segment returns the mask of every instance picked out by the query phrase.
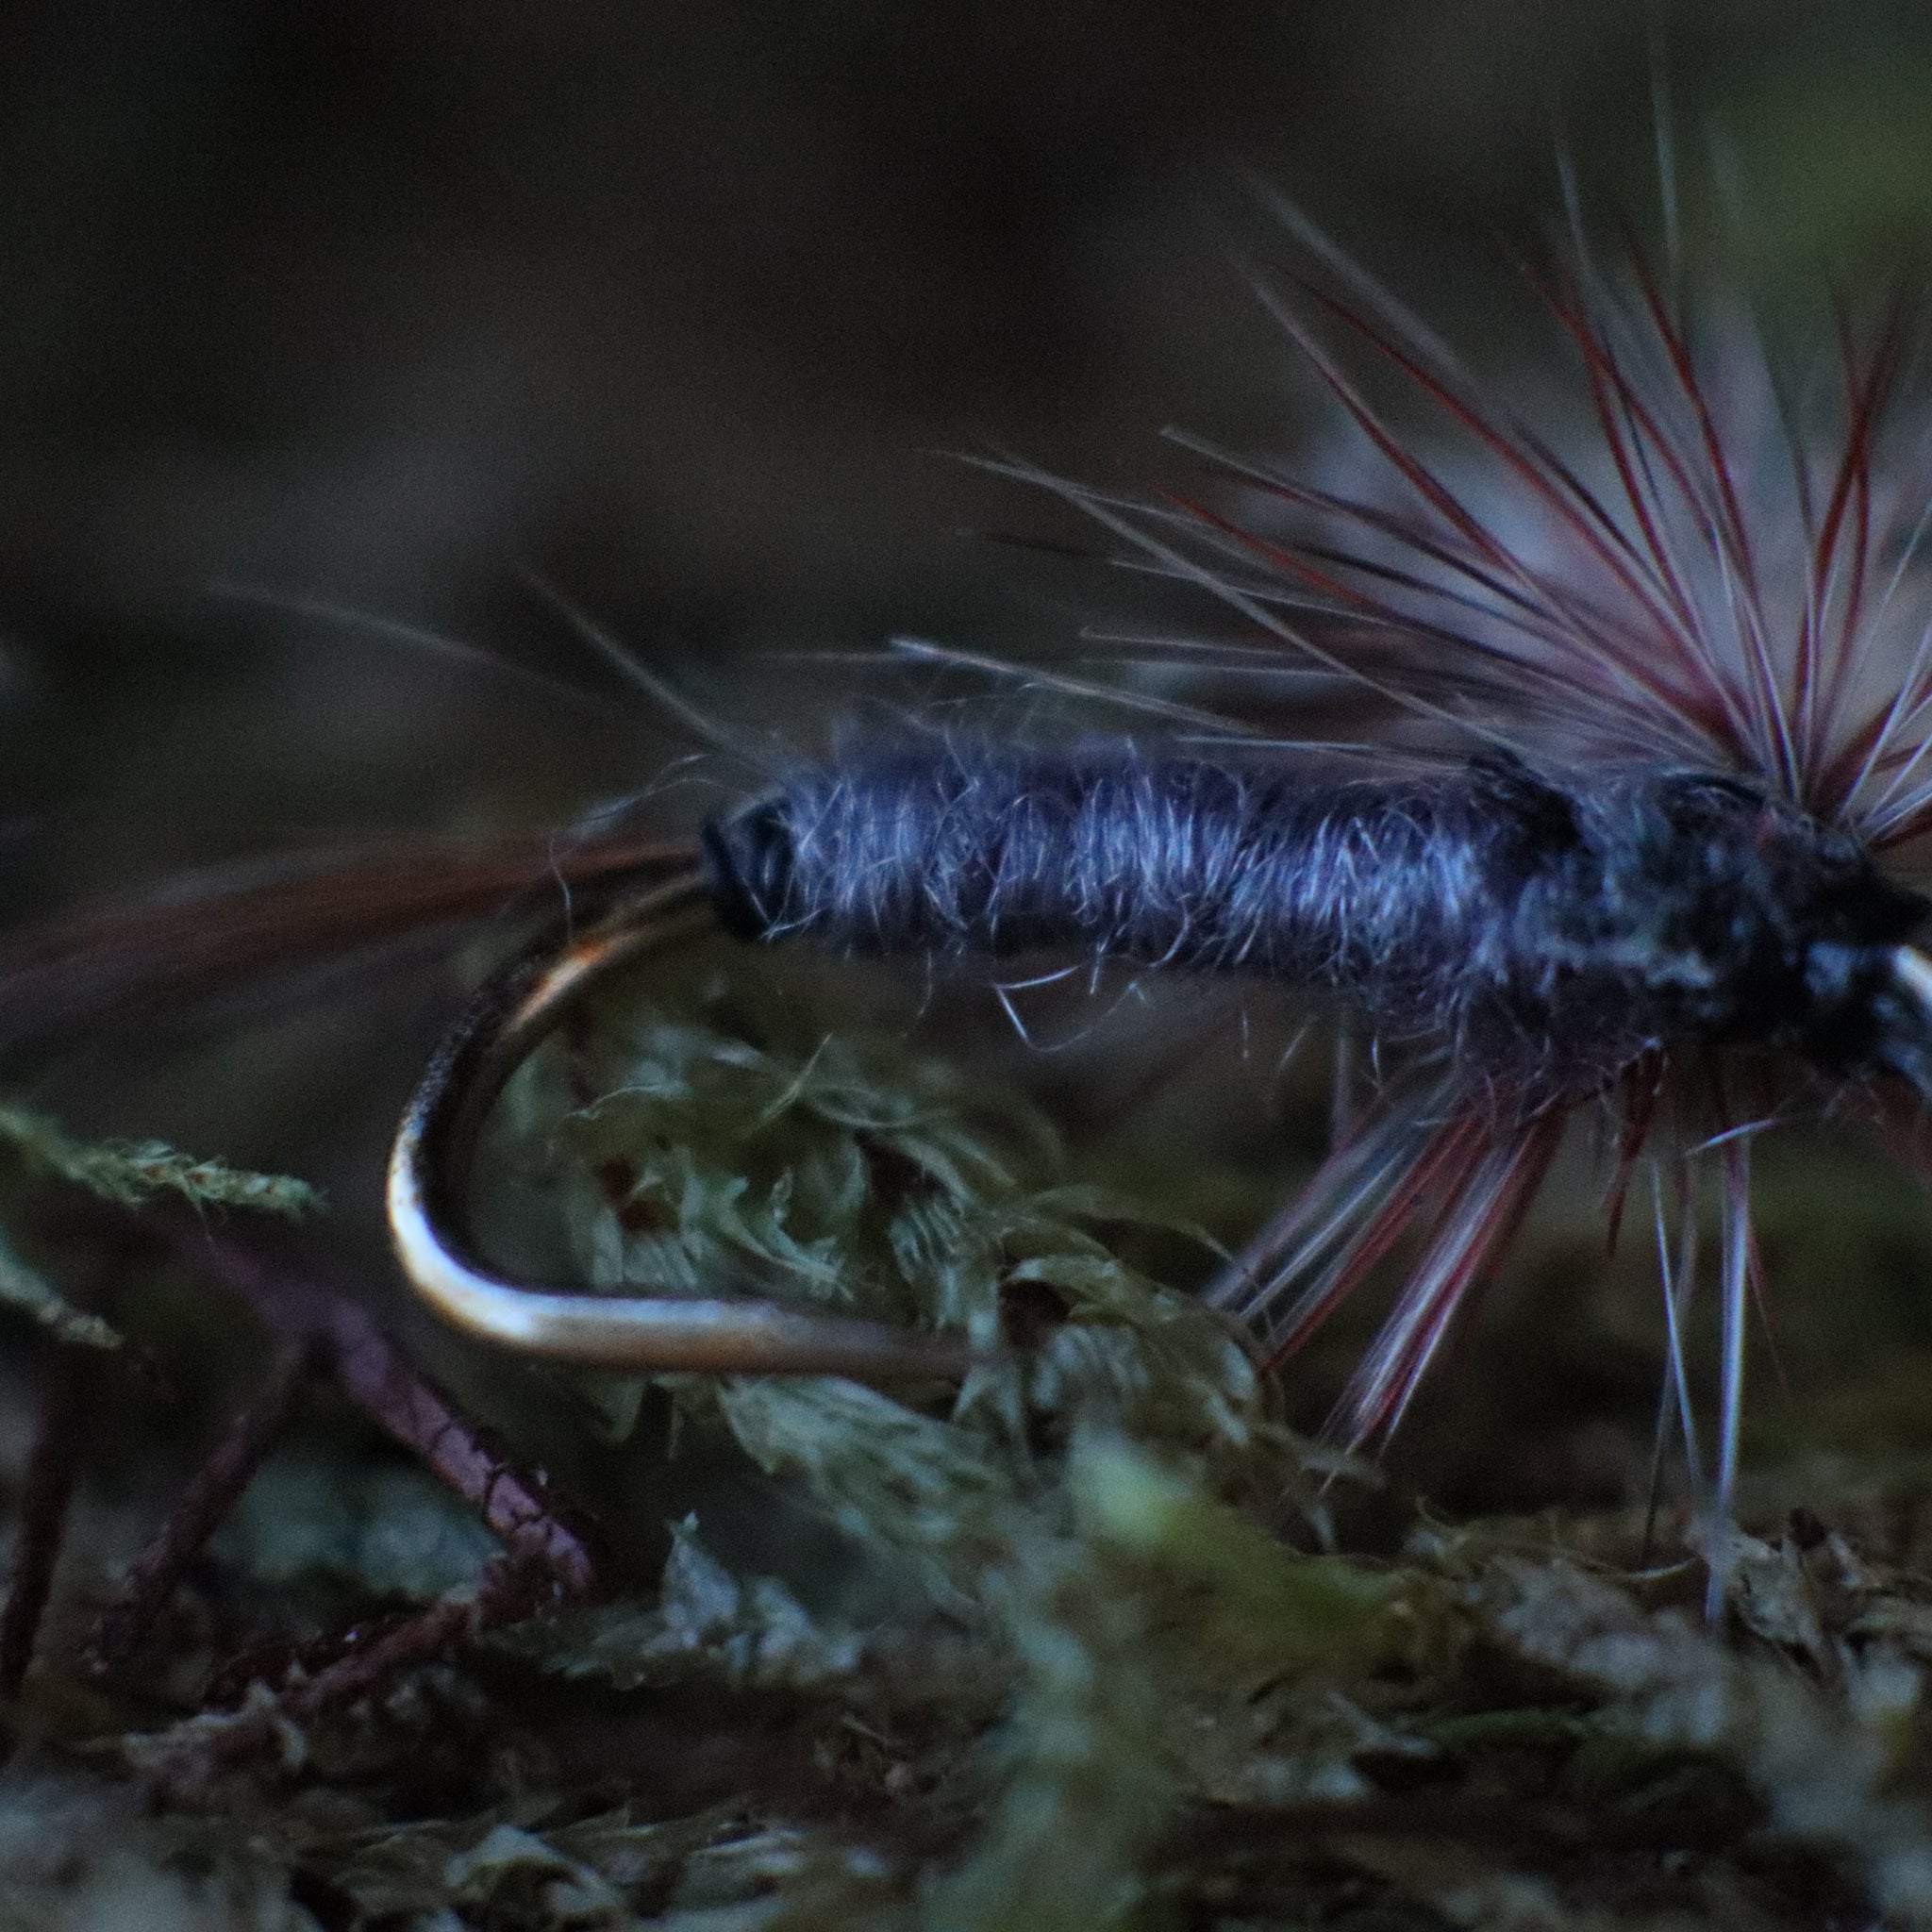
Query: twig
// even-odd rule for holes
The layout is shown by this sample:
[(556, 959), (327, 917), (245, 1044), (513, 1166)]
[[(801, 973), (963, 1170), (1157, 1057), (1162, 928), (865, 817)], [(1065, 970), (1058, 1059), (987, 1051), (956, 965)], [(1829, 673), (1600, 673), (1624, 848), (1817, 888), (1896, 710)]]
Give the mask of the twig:
[(183, 1264), (212, 1276), (243, 1299), (284, 1341), (320, 1348), (337, 1382), (358, 1407), (477, 1510), (512, 1558), (550, 1577), (557, 1595), (589, 1595), (596, 1586), (595, 1563), (582, 1537), (566, 1523), (540, 1482), (511, 1468), (438, 1390), (414, 1369), (365, 1311), (346, 1294), (276, 1261), (256, 1248), (200, 1223), (166, 1212), (118, 1217), (119, 1226), (160, 1242)]
[(235, 1417), (162, 1525), (130, 1565), (120, 1600), (102, 1612), (89, 1643), (90, 1663), (101, 1671), (133, 1654), (147, 1637), (186, 1566), (197, 1556), (235, 1504), (272, 1446), (306, 1377), (317, 1367), (322, 1352), (316, 1337), (303, 1335), (287, 1341), (275, 1355), (260, 1395)]
[(547, 1598), (549, 1579), (512, 1558), (498, 1558), (486, 1567), (474, 1592), (452, 1592), (328, 1668), (304, 1685), (285, 1692), (279, 1701), (284, 1715), (296, 1722), (308, 1722), (374, 1692), (407, 1668), (446, 1656), (457, 1645), (475, 1636), (533, 1614)]
[(477, 1632), (517, 1620), (558, 1599), (587, 1595), (596, 1588), (595, 1564), (584, 1541), (563, 1519), (540, 1483), (508, 1466), (345, 1293), (202, 1223), (163, 1212), (95, 1212), (87, 1224), (154, 1244), (230, 1289), (282, 1340), (271, 1385), (231, 1428), (136, 1564), (123, 1603), (101, 1623), (96, 1654), (110, 1659), (140, 1641), (183, 1563), (209, 1536), (271, 1443), (306, 1367), (324, 1363), (352, 1400), (475, 1507), (506, 1546), (472, 1591), (451, 1593), (277, 1696), (261, 1688), (240, 1712), (207, 1713), (142, 1741), (138, 1755), (173, 1788), (202, 1786), (220, 1770), (254, 1760), (276, 1748), (299, 1751), (302, 1725), (370, 1694), (411, 1665), (441, 1656)]
[(65, 1532), (74, 1488), (78, 1446), (76, 1424), (86, 1374), (82, 1349), (57, 1343), (49, 1350), (42, 1375), (35, 1434), (23, 1479), (12, 1578), (4, 1611), (0, 1613), (0, 1694), (12, 1695), (21, 1689), (29, 1667)]
[(301, 1762), (303, 1727), (375, 1694), (409, 1668), (443, 1657), (475, 1636), (530, 1615), (554, 1594), (554, 1580), (531, 1563), (505, 1556), (487, 1565), (475, 1590), (451, 1592), (307, 1680), (269, 1696), (264, 1686), (239, 1711), (204, 1714), (136, 1741), (135, 1759), (172, 1796), (182, 1798), (204, 1792), (220, 1773), (240, 1770), (279, 1754), (292, 1769)]

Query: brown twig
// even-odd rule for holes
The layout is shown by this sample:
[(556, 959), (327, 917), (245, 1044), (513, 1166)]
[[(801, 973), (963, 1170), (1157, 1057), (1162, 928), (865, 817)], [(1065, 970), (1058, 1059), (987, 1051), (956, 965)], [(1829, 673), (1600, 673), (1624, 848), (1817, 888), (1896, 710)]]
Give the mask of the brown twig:
[(57, 1343), (49, 1349), (42, 1374), (34, 1438), (23, 1479), (12, 1577), (4, 1611), (0, 1613), (0, 1693), (11, 1696), (22, 1688), (31, 1660), (68, 1521), (77, 1461), (77, 1421), (86, 1376), (82, 1349)]
[(147, 1637), (187, 1565), (197, 1556), (229, 1512), (274, 1443), (306, 1378), (317, 1367), (322, 1352), (314, 1336), (295, 1336), (285, 1342), (275, 1356), (259, 1396), (237, 1414), (168, 1517), (130, 1566), (120, 1600), (102, 1612), (89, 1643), (90, 1663), (98, 1671), (132, 1655)]
[(475, 1590), (454, 1591), (392, 1626), (310, 1678), (266, 1699), (258, 1698), (237, 1712), (200, 1716), (142, 1740), (137, 1758), (169, 1793), (179, 1798), (200, 1793), (221, 1774), (251, 1766), (278, 1753), (299, 1763), (301, 1728), (378, 1692), (413, 1666), (441, 1659), (475, 1636), (530, 1615), (554, 1594), (554, 1580), (533, 1564), (506, 1556), (488, 1564)]
[[(409, 1362), (348, 1294), (201, 1222), (165, 1212), (95, 1211), (86, 1224), (164, 1250), (238, 1294), (282, 1342), (270, 1386), (230, 1429), (135, 1566), (123, 1603), (101, 1623), (95, 1654), (109, 1659), (140, 1641), (183, 1565), (214, 1530), (271, 1443), (305, 1369), (324, 1365), (356, 1404), (475, 1507), (506, 1546), (471, 1591), (453, 1592), (343, 1656), (312, 1677), (233, 1714), (208, 1713), (147, 1740), (142, 1756), (172, 1788), (200, 1786), (220, 1771), (259, 1758), (316, 1718), (367, 1697), (411, 1665), (439, 1657), (478, 1632), (515, 1621), (559, 1598), (582, 1597), (596, 1589), (596, 1571), (590, 1550), (536, 1480), (510, 1467)], [(25, 1566), (14, 1597), (25, 1603)]]
[(359, 1407), (475, 1507), (518, 1564), (549, 1577), (558, 1595), (581, 1596), (596, 1588), (595, 1563), (584, 1540), (564, 1519), (539, 1481), (510, 1467), (437, 1389), (413, 1368), (353, 1298), (203, 1223), (165, 1212), (123, 1217), (121, 1225), (162, 1243), (182, 1263), (215, 1278), (237, 1294), (285, 1341), (318, 1348), (341, 1387)]
[(278, 1700), (286, 1717), (306, 1723), (377, 1690), (407, 1668), (446, 1656), (456, 1646), (478, 1635), (533, 1614), (548, 1596), (550, 1579), (513, 1558), (499, 1558), (487, 1565), (474, 1591), (452, 1592), (365, 1645)]

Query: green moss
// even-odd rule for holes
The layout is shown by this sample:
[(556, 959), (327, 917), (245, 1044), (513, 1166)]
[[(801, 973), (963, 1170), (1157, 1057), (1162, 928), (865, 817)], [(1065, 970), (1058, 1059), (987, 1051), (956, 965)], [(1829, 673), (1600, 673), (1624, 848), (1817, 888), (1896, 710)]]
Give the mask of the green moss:
[[(234, 1168), (221, 1160), (197, 1158), (159, 1142), (90, 1141), (75, 1138), (44, 1115), (16, 1104), (0, 1102), (0, 1146), (14, 1167), (12, 1192), (24, 1182), (54, 1177), (122, 1207), (138, 1207), (162, 1194), (175, 1194), (202, 1209), (236, 1207), (290, 1216), (305, 1215), (321, 1208), (320, 1196), (302, 1180)], [(27, 1315), (63, 1342), (99, 1349), (119, 1348), (122, 1337), (107, 1321), (73, 1306), (42, 1271), (22, 1255), (5, 1226), (0, 1224), (0, 1304)]]
[[(1932, 1760), (1919, 1707), (1932, 1583), (1883, 1566), (1839, 1535), (1730, 1539), (1727, 1622), (1706, 1628), (1696, 1564), (1636, 1570), (1640, 1531), (1630, 1515), (1446, 1519), (1379, 1506), (1407, 1526), (1374, 1557), (1315, 1553), (1365, 1473), (1292, 1437), (1239, 1334), (1132, 1257), (1171, 1252), (1183, 1217), (1079, 1182), (1032, 1108), (887, 1036), (821, 1031), (781, 995), (689, 991), (617, 1004), (525, 1070), (499, 1118), (490, 1157), (521, 1246), (597, 1291), (760, 1294), (971, 1337), (985, 1354), (964, 1384), (874, 1389), (837, 1379), (520, 1375), (563, 1391), (632, 1481), (601, 1524), (606, 1546), (670, 1530), (658, 1588), (539, 1616), (280, 1740), (284, 1766), (256, 1766), (206, 1816), (159, 1819), (127, 1857), (200, 1859), (232, 1896), (317, 1896), (351, 1932), (402, 1925), (991, 1932), (1184, 1925), (1766, 1924), (1767, 1860), (1849, 1923), (1932, 1924)], [(481, 1552), (447, 1517), (323, 1457), (274, 1463), (219, 1549), (262, 1601), (293, 1600), (320, 1570), (373, 1601), (462, 1581)], [(95, 1737), (94, 1749), (150, 1771), (205, 1748), (229, 1721), (200, 1715), (159, 1734)]]
[(76, 1141), (45, 1116), (14, 1104), (0, 1104), (0, 1139), (29, 1170), (58, 1177), (122, 1206), (139, 1206), (163, 1193), (173, 1193), (200, 1208), (237, 1207), (295, 1217), (314, 1211), (322, 1205), (316, 1191), (300, 1179), (237, 1169), (219, 1159), (196, 1158), (158, 1141), (137, 1142)]

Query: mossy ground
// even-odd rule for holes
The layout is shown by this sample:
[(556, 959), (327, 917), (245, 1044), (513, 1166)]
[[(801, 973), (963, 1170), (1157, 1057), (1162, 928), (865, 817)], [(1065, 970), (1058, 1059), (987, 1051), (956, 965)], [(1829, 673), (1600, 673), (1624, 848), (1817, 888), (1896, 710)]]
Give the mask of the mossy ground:
[[(1152, 1016), (1198, 1049), (1136, 1068), (1137, 1012), (1020, 1050), (938, 995), (824, 997), (827, 975), (766, 974), (700, 953), (616, 997), (512, 1088), (490, 1157), (492, 1237), (525, 1261), (630, 1291), (729, 1285), (1010, 1342), (958, 1388), (574, 1376), (452, 1356), (438, 1366), (517, 1454), (552, 1460), (593, 1522), (611, 1593), (465, 1643), (237, 1761), (211, 1753), (309, 1642), (475, 1582), (491, 1546), (464, 1507), (323, 1397), (259, 1475), (139, 1657), (96, 1680), (79, 1663), (90, 1613), (166, 1497), (129, 1465), (169, 1462), (248, 1385), (252, 1343), (220, 1292), (177, 1269), (82, 1281), (58, 1240), (36, 1258), (101, 1305), (175, 1404), (129, 1398), (123, 1443), (96, 1457), (0, 1787), (0, 1924), (153, 1926), (835, 1928), (1814, 1926), (1932, 1924), (1932, 1781), (1920, 1679), (1932, 1656), (1924, 1400), (1926, 1218), (1908, 1182), (1828, 1137), (1771, 1160), (1765, 1223), (1784, 1374), (1760, 1373), (1744, 1524), (1719, 1556), (1735, 1578), (1721, 1624), (1704, 1619), (1705, 1573), (1670, 1485), (1646, 1549), (1643, 1495), (1657, 1356), (1641, 1255), (1603, 1258), (1586, 1155), (1556, 1187), (1486, 1317), (1383, 1467), (1340, 1466), (1299, 1436), (1353, 1344), (1342, 1335), (1279, 1386), (1186, 1290), (1319, 1139), (1293, 1069), (1277, 1080), (1265, 1014), (1225, 1053), (1224, 1009), (1196, 1001)], [(8, 1414), (24, 1415), (33, 1378), (25, 1323)]]

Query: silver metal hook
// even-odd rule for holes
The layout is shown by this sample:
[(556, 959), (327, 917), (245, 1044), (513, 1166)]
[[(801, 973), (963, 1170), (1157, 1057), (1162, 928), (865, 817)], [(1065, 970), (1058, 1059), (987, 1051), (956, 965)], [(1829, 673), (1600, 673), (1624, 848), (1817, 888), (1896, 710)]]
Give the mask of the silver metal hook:
[(391, 1240), (405, 1273), (419, 1294), (450, 1323), (484, 1340), (544, 1359), (633, 1372), (729, 1374), (834, 1374), (868, 1381), (961, 1376), (974, 1357), (962, 1342), (852, 1318), (810, 1312), (762, 1300), (616, 1297), (526, 1284), (491, 1271), (470, 1254), (463, 1232), (469, 1178), (481, 1126), (511, 1074), (583, 997), (618, 969), (716, 929), (707, 880), (694, 868), (619, 906), (599, 922), (560, 944), (553, 941), (494, 974), (441, 1043), (403, 1116), (390, 1160), (387, 1199)]

